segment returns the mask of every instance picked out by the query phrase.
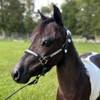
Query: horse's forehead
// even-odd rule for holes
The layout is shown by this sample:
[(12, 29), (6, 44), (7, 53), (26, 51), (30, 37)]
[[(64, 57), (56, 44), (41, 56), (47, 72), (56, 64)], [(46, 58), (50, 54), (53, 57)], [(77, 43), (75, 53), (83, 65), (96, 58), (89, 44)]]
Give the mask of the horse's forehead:
[[(43, 32), (42, 30), (37, 30), (32, 34), (31, 41), (32, 42), (44, 36), (45, 35), (49, 35), (47, 36), (52, 35), (54, 35), (56, 28), (57, 30), (57, 25), (53, 22), (50, 23), (46, 25), (47, 26), (43, 28), (45, 28)], [(40, 32), (42, 31), (42, 33)]]
[(49, 37), (50, 36), (55, 38), (56, 36), (57, 38), (57, 34), (55, 33), (57, 33), (59, 28), (58, 27), (56, 23), (54, 22), (52, 22), (48, 24), (47, 23), (46, 28), (45, 26), (43, 30), (45, 30), (41, 32), (43, 33), (40, 33), (40, 37), (48, 36)]
[(54, 22), (50, 22), (52, 23), (49, 23), (45, 29), (45, 30), (50, 31), (56, 31), (54, 30), (58, 29), (58, 27), (56, 23)]

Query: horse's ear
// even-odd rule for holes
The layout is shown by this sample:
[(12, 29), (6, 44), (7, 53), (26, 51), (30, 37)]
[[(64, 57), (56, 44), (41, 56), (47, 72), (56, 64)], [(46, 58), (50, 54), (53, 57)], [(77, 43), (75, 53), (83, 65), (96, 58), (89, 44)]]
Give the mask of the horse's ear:
[(54, 5), (53, 4), (54, 12), (54, 16), (53, 14), (54, 18), (54, 19), (59, 26), (63, 27), (62, 15), (61, 14), (59, 8)]
[(38, 10), (39, 13), (42, 19), (42, 20), (46, 20), (48, 18), (45, 16)]

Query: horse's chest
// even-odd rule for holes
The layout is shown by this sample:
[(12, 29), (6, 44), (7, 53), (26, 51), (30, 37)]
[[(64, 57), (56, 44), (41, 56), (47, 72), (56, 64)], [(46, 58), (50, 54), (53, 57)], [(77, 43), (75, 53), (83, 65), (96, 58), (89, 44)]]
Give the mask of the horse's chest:
[(87, 75), (89, 76), (91, 85), (91, 92), (90, 99), (88, 100), (96, 100), (100, 95), (100, 69), (94, 64), (89, 60), (89, 56), (88, 58), (82, 59), (83, 62), (87, 71)]

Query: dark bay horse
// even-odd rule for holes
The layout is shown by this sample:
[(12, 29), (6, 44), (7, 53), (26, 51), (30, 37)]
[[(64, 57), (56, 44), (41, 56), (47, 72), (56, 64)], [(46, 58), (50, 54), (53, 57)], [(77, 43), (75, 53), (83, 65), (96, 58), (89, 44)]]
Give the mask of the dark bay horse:
[(64, 27), (61, 14), (59, 9), (55, 6), (52, 7), (54, 7), (54, 11), (53, 18), (48, 18), (44, 16), (41, 12), (39, 12), (43, 20), (35, 29), (34, 32), (34, 34), (32, 34), (32, 41), (30, 46), (28, 50), (27, 49), (24, 55), (13, 69), (11, 73), (14, 80), (15, 81), (18, 83), (27, 83), (32, 76), (43, 75), (49, 71), (55, 64), (57, 67), (57, 74), (58, 78), (59, 86), (57, 94), (57, 100), (100, 100), (100, 54), (93, 52), (85, 54), (79, 57), (79, 56), (74, 46), (73, 42), (71, 38), (71, 34), (69, 30), (68, 29)]

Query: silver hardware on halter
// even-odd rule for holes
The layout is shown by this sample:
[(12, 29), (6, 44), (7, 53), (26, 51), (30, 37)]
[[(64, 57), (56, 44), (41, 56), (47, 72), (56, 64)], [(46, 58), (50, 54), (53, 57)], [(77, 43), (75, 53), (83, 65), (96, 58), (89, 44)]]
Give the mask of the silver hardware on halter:
[(70, 30), (67, 29), (67, 36), (71, 36), (71, 34)]
[(67, 29), (67, 30), (68, 42), (71, 43), (71, 38), (70, 40), (71, 34), (70, 30)]
[(71, 39), (66, 40), (70, 43), (71, 43)]
[(66, 48), (65, 50), (64, 50), (66, 54), (67, 52)]
[(66, 30), (67, 35), (68, 39), (68, 42), (71, 43), (71, 34), (70, 30), (69, 30), (65, 27), (64, 27)]

